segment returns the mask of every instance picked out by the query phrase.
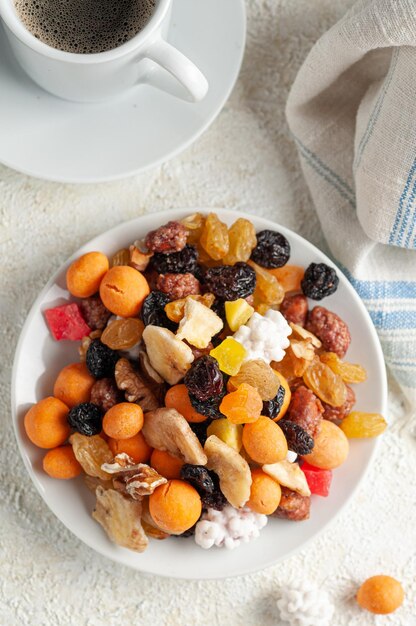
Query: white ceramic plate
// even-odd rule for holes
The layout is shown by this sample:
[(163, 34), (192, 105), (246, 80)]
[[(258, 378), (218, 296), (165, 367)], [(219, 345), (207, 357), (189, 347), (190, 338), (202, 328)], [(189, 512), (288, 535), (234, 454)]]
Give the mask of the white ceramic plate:
[[(137, 173), (166, 161), (185, 149), (204, 132), (221, 110), (237, 79), (243, 55), (245, 40), (245, 0), (174, 0), (172, 19), (168, 40), (192, 59), (205, 74), (210, 84), (208, 95), (201, 103), (190, 103), (148, 84), (139, 85), (117, 99), (101, 104), (76, 104), (59, 99), (41, 89), (24, 74), (12, 56), (3, 31), (0, 25), (0, 162), (23, 173), (53, 181), (79, 183), (108, 181)], [(151, 78), (152, 82), (174, 90), (176, 86), (165, 73), (156, 69)]]
[[(65, 286), (65, 270), (73, 259), (88, 251), (99, 250), (111, 255), (170, 219), (178, 219), (192, 212), (176, 210), (141, 217), (123, 224), (97, 237), (82, 247), (51, 279), (42, 291), (33, 306), (22, 331), (16, 352), (12, 385), (12, 399), (13, 421), (19, 447), (28, 472), (46, 503), (59, 519), (79, 538), (96, 551), (114, 560), (144, 572), (180, 578), (218, 578), (248, 573), (270, 565), (304, 546), (306, 542), (315, 537), (341, 510), (364, 477), (376, 447), (376, 440), (352, 440), (350, 454), (346, 463), (335, 471), (331, 492), (328, 498), (312, 497), (311, 519), (300, 523), (271, 519), (257, 540), (232, 551), (224, 549), (201, 550), (191, 539), (172, 538), (161, 542), (153, 539), (144, 554), (138, 554), (112, 544), (99, 525), (90, 517), (95, 500), (80, 478), (73, 481), (59, 481), (48, 477), (41, 469), (41, 462), (44, 452), (30, 443), (23, 430), (23, 416), (31, 404), (52, 393), (54, 380), (62, 367), (78, 360), (78, 342), (57, 342), (52, 339), (41, 312), (69, 299)], [(346, 278), (337, 269), (340, 280), (337, 292), (323, 301), (323, 305), (336, 312), (348, 323), (352, 337), (348, 360), (362, 364), (368, 371), (368, 380), (357, 388), (357, 407), (362, 410), (386, 414), (386, 377), (383, 357), (377, 335), (364, 305)], [(295, 233), (270, 221), (248, 215), (258, 231), (267, 228), (278, 230), (289, 239), (292, 250), (290, 263), (305, 266), (312, 262), (333, 263), (318, 249)], [(243, 213), (223, 210), (220, 217), (230, 224)]]

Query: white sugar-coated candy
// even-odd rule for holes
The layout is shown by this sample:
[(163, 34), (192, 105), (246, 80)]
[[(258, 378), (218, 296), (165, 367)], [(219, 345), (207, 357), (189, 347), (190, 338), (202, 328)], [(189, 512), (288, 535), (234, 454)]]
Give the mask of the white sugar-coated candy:
[(285, 350), (289, 345), (288, 337), (292, 331), (285, 319), (279, 311), (269, 310), (264, 317), (255, 312), (245, 326), (241, 326), (234, 335), (234, 339), (243, 345), (247, 352), (245, 360), (261, 359), (268, 363), (272, 361), (281, 361), (285, 354)]
[(214, 546), (232, 549), (239, 546), (242, 542), (246, 543), (258, 537), (260, 529), (264, 527), (268, 521), (267, 516), (255, 513), (247, 507), (240, 509), (236, 509), (229, 504), (221, 511), (217, 511), (213, 509), (208, 509), (202, 516), (200, 520), (196, 525), (195, 534), (194, 538), (196, 543), (202, 547), (208, 549)]

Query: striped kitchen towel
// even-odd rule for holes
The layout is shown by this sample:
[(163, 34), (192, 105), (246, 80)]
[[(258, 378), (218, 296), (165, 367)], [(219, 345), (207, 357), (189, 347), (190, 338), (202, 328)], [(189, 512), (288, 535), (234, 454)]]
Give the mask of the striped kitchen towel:
[(361, 0), (315, 44), (297, 75), (287, 103), (287, 119), (297, 145), (303, 170), (325, 235), (333, 255), (347, 275), (367, 306), (382, 343), (387, 364), (411, 401), (416, 402), (416, 0)]

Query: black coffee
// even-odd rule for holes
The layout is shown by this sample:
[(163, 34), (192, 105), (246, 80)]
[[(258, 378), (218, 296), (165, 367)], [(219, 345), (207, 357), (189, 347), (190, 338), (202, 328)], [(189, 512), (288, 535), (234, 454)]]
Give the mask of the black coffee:
[(18, 15), (25, 26), (32, 34), (43, 42), (54, 48), (68, 52), (79, 53), (97, 53), (114, 49), (127, 41), (137, 34), (147, 23), (155, 8), (155, 0), (15, 0), (15, 4)]

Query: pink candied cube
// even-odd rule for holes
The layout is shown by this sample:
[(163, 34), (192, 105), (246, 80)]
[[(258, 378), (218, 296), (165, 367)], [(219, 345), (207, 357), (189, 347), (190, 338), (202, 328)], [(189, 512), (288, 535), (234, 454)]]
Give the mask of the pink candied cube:
[(77, 341), (90, 334), (91, 330), (82, 316), (80, 306), (74, 302), (49, 309), (45, 311), (45, 317), (51, 332), (55, 340), (70, 340)]
[(309, 487), (312, 494), (327, 497), (329, 494), (332, 477), (332, 471), (318, 468), (311, 465), (305, 462), (300, 466), (305, 475)]

